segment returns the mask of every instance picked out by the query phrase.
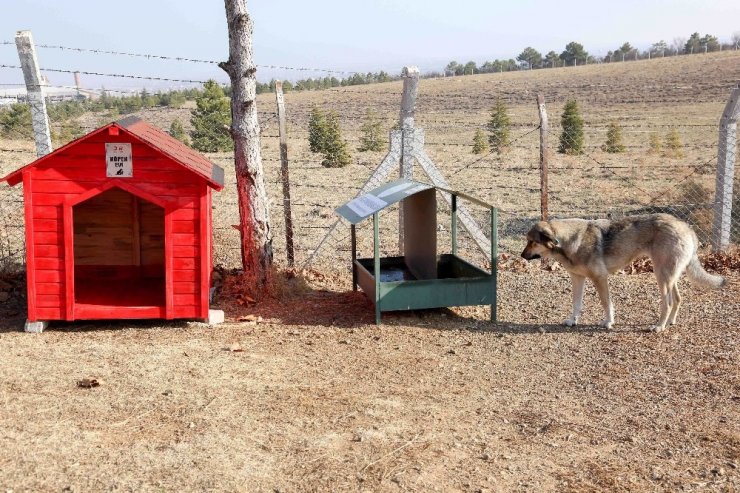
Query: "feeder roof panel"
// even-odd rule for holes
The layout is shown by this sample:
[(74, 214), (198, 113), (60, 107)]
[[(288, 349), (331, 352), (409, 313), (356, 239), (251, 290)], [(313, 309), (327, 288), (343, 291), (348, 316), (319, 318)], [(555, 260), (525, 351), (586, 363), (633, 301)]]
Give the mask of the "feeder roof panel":
[(490, 204), (463, 193), (407, 179), (400, 179), (381, 186), (348, 202), (336, 209), (337, 214), (352, 224), (356, 224), (378, 212), (417, 193), (430, 189), (434, 189), (455, 195), (487, 208), (492, 208)]

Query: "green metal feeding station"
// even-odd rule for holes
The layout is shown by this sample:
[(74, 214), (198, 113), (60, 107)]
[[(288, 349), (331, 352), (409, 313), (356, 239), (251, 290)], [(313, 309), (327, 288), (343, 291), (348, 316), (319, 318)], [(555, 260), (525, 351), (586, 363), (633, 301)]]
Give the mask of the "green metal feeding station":
[[(497, 209), (485, 202), (465, 194), (406, 179), (400, 179), (377, 188), (339, 207), (336, 212), (351, 224), (353, 290), (359, 286), (374, 303), (376, 324), (381, 324), (381, 312), (458, 306), (491, 305), (491, 321), (497, 321)], [(477, 267), (458, 256), (457, 241), (458, 197), (490, 210), (491, 266), (490, 272)], [(404, 256), (380, 257), (379, 218), (380, 211), (398, 202), (403, 209), (403, 232)], [(437, 255), (437, 191), (452, 194), (451, 220), (452, 254)], [(372, 216), (373, 222), (374, 258), (357, 259), (356, 224)]]

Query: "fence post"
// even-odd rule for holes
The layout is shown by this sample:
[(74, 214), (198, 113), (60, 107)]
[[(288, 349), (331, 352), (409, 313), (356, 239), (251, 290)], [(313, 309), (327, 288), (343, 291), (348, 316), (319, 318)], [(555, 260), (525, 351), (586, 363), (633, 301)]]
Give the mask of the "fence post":
[(282, 81), (276, 81), (275, 84), (277, 111), (279, 124), (279, 133), (281, 168), (281, 175), (283, 195), (283, 204), (285, 228), (286, 248), (287, 258), (289, 267), (293, 267), (295, 262), (294, 241), (291, 205), (288, 159), (287, 132), (283, 88)]
[(540, 172), (541, 204), (541, 219), (544, 221), (548, 220), (549, 213), (548, 200), (548, 167), (549, 153), (547, 143), (547, 138), (549, 130), (549, 123), (544, 98), (544, 94), (537, 94), (537, 99), (540, 122)]
[(740, 85), (733, 90), (732, 95), (727, 103), (720, 121), (718, 151), (718, 162), (716, 178), (715, 201), (712, 241), (713, 250), (717, 252), (725, 249), (730, 244), (732, 224), (733, 186), (737, 136), (737, 123), (740, 116)]
[(31, 31), (18, 31), (15, 40), (27, 91), (27, 98), (30, 106), (32, 118), (32, 125), (38, 158), (48, 154), (52, 151), (49, 121), (44, 97), (41, 84), (41, 79)]
[[(419, 74), (419, 69), (414, 66), (408, 66), (403, 68), (402, 74), (403, 80), (403, 92), (402, 97), (399, 123), (402, 134), (402, 141), (400, 165), (400, 178), (413, 179), (414, 141), (415, 119), (415, 109), (418, 90)], [(398, 245), (399, 255), (404, 255), (404, 232), (403, 205), (399, 209), (399, 232)]]

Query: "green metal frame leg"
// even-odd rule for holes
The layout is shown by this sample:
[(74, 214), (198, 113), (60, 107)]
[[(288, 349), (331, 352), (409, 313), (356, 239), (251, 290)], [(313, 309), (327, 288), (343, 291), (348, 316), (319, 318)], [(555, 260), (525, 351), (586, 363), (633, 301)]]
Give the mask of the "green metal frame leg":
[(497, 210), (495, 207), (491, 209), (491, 236), (491, 266), (492, 288), (491, 319), (492, 322), (497, 322), (497, 283), (498, 265), (497, 267), (498, 253)]
[(375, 319), (376, 325), (381, 325), (381, 311), (380, 288), (380, 251), (379, 228), (379, 214), (376, 212), (373, 216), (374, 242), (374, 267), (375, 289)]

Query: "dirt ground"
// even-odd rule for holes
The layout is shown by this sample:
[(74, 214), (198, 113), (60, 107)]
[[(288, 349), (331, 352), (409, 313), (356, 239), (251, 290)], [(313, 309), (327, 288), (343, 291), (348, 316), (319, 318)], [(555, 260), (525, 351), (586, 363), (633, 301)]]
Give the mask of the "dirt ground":
[[(362, 295), (349, 291), (347, 275), (326, 276), (314, 274), (300, 296), (254, 308), (228, 302), (226, 325), (211, 327), (197, 323), (57, 324), (39, 336), (18, 332), (23, 316), (5, 317), (0, 338), (0, 491), (535, 491), (737, 491), (740, 487), (740, 376), (738, 372), (740, 312), (740, 275), (730, 272), (727, 290), (707, 292), (682, 284), (686, 299), (679, 324), (661, 335), (645, 332), (657, 314), (657, 289), (651, 274), (613, 276), (612, 283), (618, 325), (611, 332), (594, 327), (600, 316), (595, 292), (588, 287), (584, 325), (569, 329), (558, 324), (568, 313), (570, 290), (564, 271), (545, 272), (534, 262), (523, 272), (501, 272), (499, 325), (488, 322), (485, 307), (387, 314), (381, 327), (372, 324), (372, 308)], [(85, 389), (75, 383), (85, 377), (100, 380), (100, 387)], [(261, 322), (237, 322), (247, 314), (264, 317)]]

